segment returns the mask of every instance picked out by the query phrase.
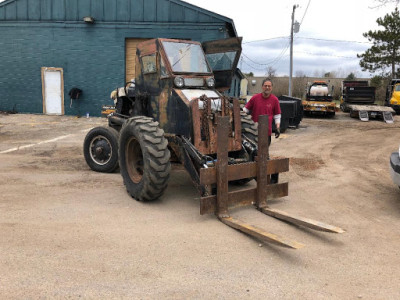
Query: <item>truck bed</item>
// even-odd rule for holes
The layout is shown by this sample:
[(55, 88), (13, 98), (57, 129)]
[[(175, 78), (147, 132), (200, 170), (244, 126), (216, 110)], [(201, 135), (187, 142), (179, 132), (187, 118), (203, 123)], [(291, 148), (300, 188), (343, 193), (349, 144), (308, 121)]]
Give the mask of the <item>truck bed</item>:
[(348, 104), (347, 107), (352, 110), (355, 111), (366, 111), (373, 112), (371, 111), (378, 112), (390, 112), (395, 113), (395, 112), (392, 108), (387, 106), (371, 105), (362, 105)]
[(395, 112), (391, 107), (375, 105), (347, 105), (350, 110), (350, 116), (354, 118), (358, 117), (361, 121), (369, 121), (370, 117), (375, 118), (383, 119), (384, 122), (389, 123), (393, 123), (394, 121), (393, 116)]
[(345, 88), (343, 92), (343, 98), (344, 102), (350, 105), (350, 104), (371, 105), (375, 102), (375, 87), (363, 86), (356, 86), (352, 87), (345, 87)]

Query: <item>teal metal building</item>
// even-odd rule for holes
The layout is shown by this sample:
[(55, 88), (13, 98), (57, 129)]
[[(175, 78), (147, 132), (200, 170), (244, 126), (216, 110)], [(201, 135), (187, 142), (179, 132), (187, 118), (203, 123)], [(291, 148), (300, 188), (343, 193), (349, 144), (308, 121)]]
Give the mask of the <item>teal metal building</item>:
[[(205, 41), (237, 36), (234, 24), (231, 19), (178, 0), (7, 0), (0, 3), (0, 111), (15, 111), (21, 113), (35, 113), (77, 115), (89, 113), (94, 116), (100, 116), (102, 106), (113, 104), (109, 96), (112, 90), (123, 85), (134, 77), (134, 68), (137, 42), (158, 37)], [(83, 91), (72, 100), (69, 93), (74, 87)]]

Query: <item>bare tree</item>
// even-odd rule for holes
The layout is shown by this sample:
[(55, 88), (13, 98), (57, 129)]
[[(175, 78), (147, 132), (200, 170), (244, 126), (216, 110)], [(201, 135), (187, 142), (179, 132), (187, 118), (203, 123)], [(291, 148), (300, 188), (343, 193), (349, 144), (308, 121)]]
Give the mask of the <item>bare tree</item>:
[(400, 0), (376, 0), (374, 1), (378, 3), (377, 6), (371, 8), (377, 8), (385, 5), (388, 4), (394, 3), (397, 7), (399, 5), (400, 1)]
[(308, 77), (300, 70), (301, 71), (296, 71), (296, 75), (293, 79), (293, 96), (301, 99), (305, 97), (307, 87)]
[(266, 73), (267, 77), (272, 79), (273, 78), (276, 76), (276, 68), (275, 70), (272, 66), (268, 66), (267, 71), (266, 69)]
[(295, 77), (306, 77), (306, 74), (301, 70), (297, 70), (295, 73)]

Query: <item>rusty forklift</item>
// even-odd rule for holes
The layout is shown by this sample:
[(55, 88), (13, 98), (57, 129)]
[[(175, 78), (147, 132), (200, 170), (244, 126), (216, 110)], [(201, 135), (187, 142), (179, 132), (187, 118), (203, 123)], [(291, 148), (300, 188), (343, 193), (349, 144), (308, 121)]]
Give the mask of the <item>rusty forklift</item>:
[[(262, 241), (267, 241), (290, 248), (300, 248), (302, 244), (277, 236), (233, 218), (229, 214), (229, 209), (233, 207), (252, 205), (265, 214), (299, 225), (322, 231), (340, 233), (344, 231), (340, 228), (309, 219), (292, 216), (281, 211), (274, 210), (267, 205), (267, 200), (288, 195), (288, 183), (270, 184), (270, 174), (289, 171), (289, 160), (285, 158), (273, 159), (268, 157), (268, 135), (258, 135), (259, 131), (268, 133), (268, 116), (261, 116), (258, 124), (254, 123), (250, 117), (241, 111), (238, 100), (225, 96), (222, 92), (228, 89), (241, 53), (241, 37), (202, 43), (191, 41), (159, 38), (142, 42), (137, 47), (135, 81), (126, 84), (112, 93), (115, 102), (116, 110), (108, 116), (108, 127), (96, 127), (87, 133), (83, 146), (85, 159), (91, 169), (100, 172), (112, 172), (119, 166), (124, 183), (130, 196), (139, 201), (152, 201), (162, 196), (167, 186), (171, 170), (171, 162), (180, 162), (187, 171), (200, 194), (200, 214), (214, 214), (224, 223)], [(243, 186), (241, 190), (229, 191), (229, 183)], [(257, 187), (249, 187), (246, 183), (255, 179)]]

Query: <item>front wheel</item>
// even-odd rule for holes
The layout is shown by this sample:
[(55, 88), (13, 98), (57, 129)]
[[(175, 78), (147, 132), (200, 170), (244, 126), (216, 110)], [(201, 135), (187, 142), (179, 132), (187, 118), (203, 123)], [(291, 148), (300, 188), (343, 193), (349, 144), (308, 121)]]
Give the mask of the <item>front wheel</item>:
[(99, 172), (110, 173), (114, 171), (118, 166), (118, 132), (114, 128), (108, 127), (96, 127), (89, 131), (85, 138), (83, 146), (83, 150), (85, 159), (90, 168), (94, 171)]
[(158, 123), (151, 118), (142, 116), (137, 116), (126, 121), (121, 131), (119, 141), (119, 148), (120, 168), (124, 183), (129, 194), (138, 201), (150, 201), (159, 198), (164, 192), (167, 186), (171, 169), (170, 160), (170, 152), (167, 147), (168, 143), (164, 136), (164, 131), (158, 127)]

